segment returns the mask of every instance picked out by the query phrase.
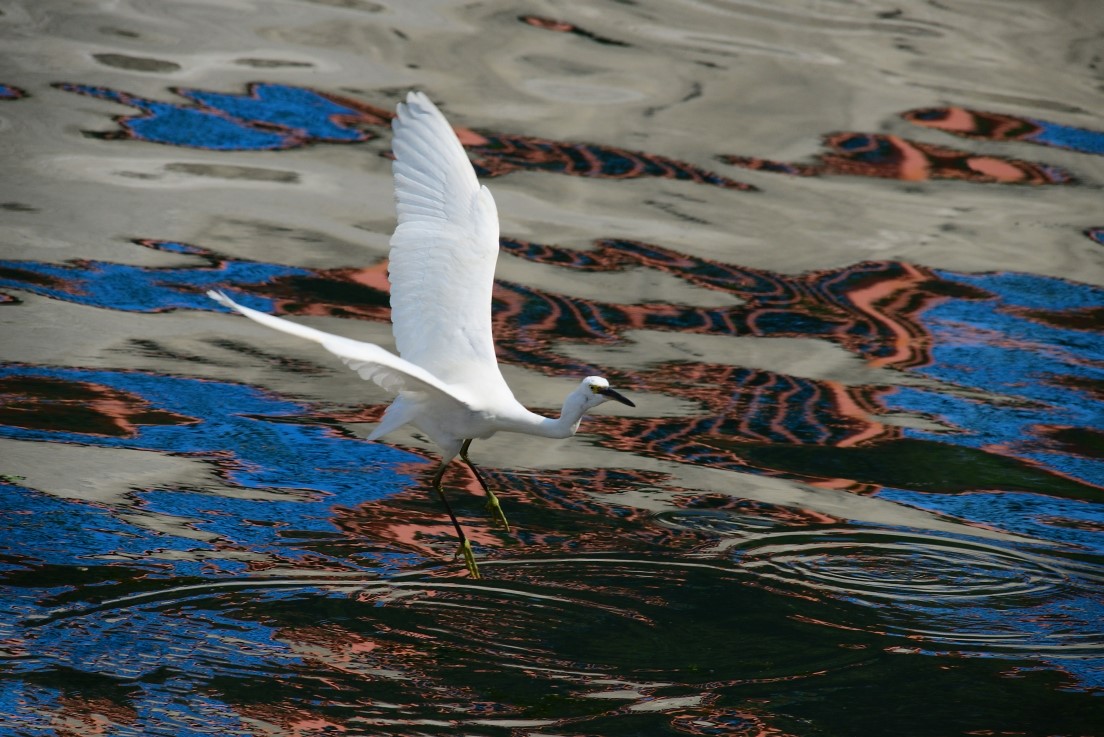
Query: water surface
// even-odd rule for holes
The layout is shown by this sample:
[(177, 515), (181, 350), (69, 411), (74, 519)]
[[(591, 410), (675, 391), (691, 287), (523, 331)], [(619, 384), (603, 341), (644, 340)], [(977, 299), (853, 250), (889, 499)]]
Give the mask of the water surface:
[[(716, 2), (570, 4), (311, 2), (46, 2), (5, 4), (0, 109), (4, 232), (0, 239), (0, 732), (15, 735), (657, 735), (1089, 735), (1104, 722), (1104, 505), (1104, 220), (1099, 205), (1104, 166), (1097, 52), (1102, 27), (1093, 3), (1030, 3)], [(458, 467), (446, 477), (452, 503), (474, 543), (485, 581), (468, 580), (446, 515), (427, 490), (435, 449), (414, 433), (365, 442), (387, 398), (314, 348), (227, 314), (203, 293), (218, 287), (242, 303), (342, 334), (391, 346), (385, 260), (392, 219), (388, 124), (407, 88), (423, 89), (445, 109), (500, 206), (503, 241), (493, 306), (499, 358), (519, 400), (552, 413), (580, 376), (601, 372), (634, 398), (637, 409), (606, 406), (567, 442), (504, 435), (472, 446), (513, 527), (494, 526), (474, 480)]]

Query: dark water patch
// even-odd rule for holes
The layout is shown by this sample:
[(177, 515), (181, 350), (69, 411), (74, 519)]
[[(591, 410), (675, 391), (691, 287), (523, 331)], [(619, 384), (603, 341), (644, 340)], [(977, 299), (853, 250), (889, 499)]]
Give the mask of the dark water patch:
[(806, 477), (853, 479), (860, 482), (889, 486), (902, 485), (902, 469), (907, 470), (907, 484), (912, 490), (949, 493), (996, 489), (1032, 492), (1073, 499), (1096, 500), (1100, 495), (1099, 488), (1059, 476), (1019, 460), (966, 447), (931, 441), (904, 438), (860, 447), (833, 447), (816, 445), (735, 443), (717, 439), (702, 441), (729, 451), (760, 467), (775, 468)]
[(314, 63), (305, 61), (262, 58), (245, 57), (234, 60), (237, 65), (260, 69), (301, 68), (312, 68), (316, 66)]
[(325, 315), (349, 318), (366, 318), (380, 321), (389, 319), (390, 313), (389, 293), (379, 283), (378, 269), (372, 271), (350, 268), (329, 270), (306, 275), (279, 276), (267, 285), (259, 286), (256, 291), (271, 298), (285, 313), (296, 314)]
[(569, 22), (533, 15), (518, 16), (519, 21), (535, 28), (548, 31), (572, 34), (605, 46), (628, 47), (627, 43), (595, 34)]
[(39, 212), (39, 208), (25, 203), (11, 201), (0, 203), (0, 210), (11, 212), (21, 212), (28, 213)]
[[(309, 725), (382, 734), (449, 734), (457, 730), (500, 733), (532, 728), (572, 734), (729, 733), (754, 725), (791, 730), (811, 721), (824, 729), (859, 729), (874, 735), (885, 705), (838, 714), (839, 699), (853, 699), (872, 682), (918, 690), (998, 689), (1018, 697), (1000, 713), (952, 698), (935, 720), (921, 699), (902, 699), (897, 710), (915, 735), (939, 735), (951, 724), (960, 730), (1031, 725), (1045, 716), (1048, 727), (1072, 732), (1096, 718), (1096, 708), (1056, 688), (1065, 676), (1051, 668), (1041, 671), (1013, 655), (989, 659), (913, 652), (913, 640), (880, 631), (885, 615), (863, 603), (825, 596), (812, 585), (813, 595), (776, 592), (755, 565), (770, 561), (764, 548), (737, 566), (615, 557), (573, 557), (486, 563), (493, 582), (454, 581), (411, 574), (388, 581), (310, 577), (241, 580), (172, 588), (51, 619), (20, 633), (35, 656), (17, 665), (17, 679), (0, 678), (0, 695), (58, 719), (108, 701), (115, 707), (101, 712), (118, 734), (173, 734), (207, 714), (217, 718), (202, 728), (230, 735), (260, 721), (286, 730)], [(998, 583), (975, 588), (979, 597), (1005, 596), (1007, 585)], [(734, 731), (700, 731), (711, 725), (729, 725)], [(179, 702), (182, 693), (202, 695)]]
[(147, 57), (141, 57), (115, 53), (102, 53), (92, 55), (96, 61), (105, 66), (134, 71), (164, 74), (179, 71), (182, 67), (177, 63), (166, 60)]
[(105, 596), (112, 597), (116, 586), (129, 585), (148, 576), (149, 572), (115, 565), (105, 566), (94, 565), (90, 566), (68, 565), (44, 563), (31, 557), (8, 554), (3, 559), (2, 581), (4, 586), (19, 589), (53, 590), (57, 593), (41, 602), (48, 605), (60, 605), (65, 603), (68, 597), (86, 597), (91, 589), (103, 592)]
[[(68, 670), (83, 669), (89, 681), (121, 680), (142, 693), (128, 695), (137, 713), (145, 712), (158, 698), (149, 689), (168, 670), (171, 680), (212, 695), (243, 716), (277, 704), (290, 705), (336, 724), (409, 727), (433, 717), (455, 726), (495, 718), (583, 723), (638, 709), (645, 712), (652, 701), (681, 699), (700, 703), (720, 689), (806, 680), (871, 660), (864, 648), (841, 647), (839, 633), (825, 641), (822, 626), (778, 617), (773, 596), (742, 585), (721, 567), (605, 558), (529, 560), (496, 567), (494, 584), (427, 580), (390, 581), (283, 579), (225, 582), (166, 589), (43, 620), (21, 633), (35, 657), (18, 668), (47, 682)], [(112, 651), (87, 662), (76, 641), (116, 642)], [(731, 638), (736, 618), (742, 628), (732, 649), (715, 647), (718, 637)], [(795, 637), (804, 644), (785, 659), (776, 655)], [(671, 586), (684, 592), (677, 606), (666, 600)], [(718, 584), (730, 606), (714, 607)], [(263, 675), (269, 690), (251, 687), (254, 675)]]
[(38, 273), (33, 268), (25, 269), (14, 266), (0, 266), (0, 277), (4, 282), (5, 286), (22, 286), (26, 285), (47, 286), (53, 286), (65, 283), (46, 274)]
[(1094, 401), (1104, 401), (1104, 380), (1086, 377), (1066, 376), (1054, 378), (1055, 383), (1061, 386), (1067, 387), (1089, 397)]
[(178, 162), (166, 164), (164, 168), (168, 171), (188, 175), (240, 181), (271, 182), (285, 184), (299, 183), (299, 176), (297, 172), (254, 167), (190, 163)]
[(154, 408), (146, 399), (133, 393), (86, 382), (70, 382), (51, 377), (10, 375), (0, 377), (0, 399), (4, 400), (0, 412), (0, 423), (15, 428), (134, 438), (142, 425), (189, 425), (200, 421), (195, 418)]
[[(283, 371), (309, 375), (327, 376), (332, 373), (311, 360), (301, 360), (289, 357), (277, 351), (263, 349), (254, 344), (226, 338), (213, 338), (205, 342), (210, 345), (241, 356), (248, 356), (262, 363), (277, 367)], [(133, 340), (129, 343), (140, 348), (144, 354), (152, 357), (189, 360), (199, 363), (209, 363), (211, 359), (205, 354), (182, 354), (167, 349), (154, 341), (141, 341)], [(271, 421), (281, 421), (278, 417)]]
[(1059, 568), (1028, 556), (995, 546), (953, 539), (896, 533), (866, 532), (860, 529), (819, 531), (803, 534), (786, 533), (762, 537), (740, 548), (736, 554), (742, 565), (763, 577), (787, 580), (873, 606), (878, 602), (932, 602), (1012, 596), (1043, 600), (1065, 583), (1067, 577)]
[(1033, 310), (1024, 310), (1022, 314), (1026, 319), (1059, 328), (1092, 332), (1097, 334), (1104, 325), (1104, 306), (1099, 307), (1089, 307), (1063, 311)]
[(1061, 450), (1079, 456), (1100, 459), (1104, 459), (1104, 431), (1085, 428), (1055, 427), (1041, 427), (1038, 433), (1057, 444)]

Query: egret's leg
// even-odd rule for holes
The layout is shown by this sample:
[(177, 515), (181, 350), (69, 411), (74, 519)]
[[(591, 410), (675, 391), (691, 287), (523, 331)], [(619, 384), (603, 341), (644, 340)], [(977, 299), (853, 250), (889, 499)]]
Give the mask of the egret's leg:
[(464, 442), (460, 451), (460, 455), (462, 459), (469, 467), (487, 496), (486, 509), (497, 517), (507, 532), (510, 532), (510, 526), (502, 510), (501, 506), (497, 497), (489, 488), (478, 469), (471, 461), (468, 455), (468, 450), (472, 440), (467, 438)]
[(476, 564), (473, 550), (469, 541), (463, 531), (444, 493), (441, 482), (449, 461), (445, 460), (440, 466), (433, 478), (432, 485), (442, 501), (453, 524), (460, 542), (460, 548), (457, 555), (462, 555), (472, 578), (477, 579), (481, 578)]

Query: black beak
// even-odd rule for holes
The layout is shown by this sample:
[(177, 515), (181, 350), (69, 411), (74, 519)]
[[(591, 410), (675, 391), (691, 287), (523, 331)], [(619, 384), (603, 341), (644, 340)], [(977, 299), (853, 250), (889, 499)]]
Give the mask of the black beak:
[(615, 390), (611, 388), (600, 389), (598, 393), (599, 393), (609, 398), (631, 407), (637, 406), (632, 401), (625, 397)]

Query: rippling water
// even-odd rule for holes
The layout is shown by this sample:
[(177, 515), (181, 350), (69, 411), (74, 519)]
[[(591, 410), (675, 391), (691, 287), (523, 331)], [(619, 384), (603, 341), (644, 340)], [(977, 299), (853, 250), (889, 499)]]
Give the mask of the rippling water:
[[(1, 5), (0, 145), (5, 156), (0, 247), (0, 734), (21, 735), (513, 734), (518, 735), (1089, 735), (1104, 725), (1104, 340), (1104, 137), (1099, 96), (1102, 20), (1094, 2), (955, 3), (847, 1), (496, 4), (337, 2), (41, 2)], [(203, 292), (219, 287), (244, 304), (358, 338), (391, 344), (385, 258), (392, 219), (388, 124), (405, 90), (420, 87), (443, 106), (500, 204), (503, 238), (493, 314), (505, 377), (525, 404), (550, 411), (580, 374), (603, 373), (633, 395), (637, 409), (603, 409), (569, 442), (502, 436), (472, 447), (513, 524), (507, 534), (485, 515), (477, 483), (458, 467), (445, 479), (487, 579), (467, 579), (446, 515), (425, 489), (436, 456), (421, 437), (397, 434), (393, 446), (363, 441), (386, 399), (314, 349), (225, 314)]]

